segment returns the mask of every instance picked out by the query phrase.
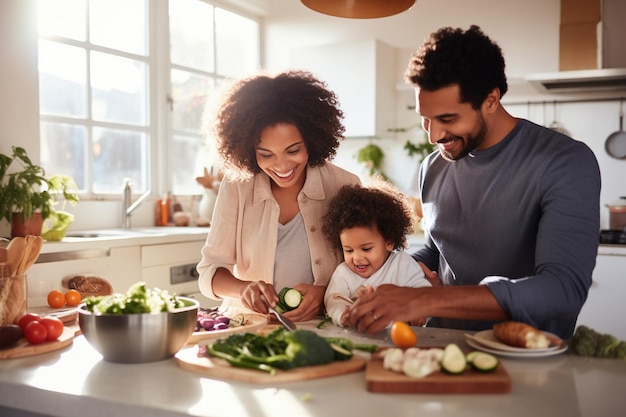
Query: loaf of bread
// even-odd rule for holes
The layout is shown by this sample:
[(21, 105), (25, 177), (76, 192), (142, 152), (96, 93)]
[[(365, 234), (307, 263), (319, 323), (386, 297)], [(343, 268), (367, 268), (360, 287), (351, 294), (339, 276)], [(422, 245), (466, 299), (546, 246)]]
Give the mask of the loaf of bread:
[(73, 277), (67, 278), (63, 280), (63, 285), (67, 288), (76, 290), (80, 292), (83, 299), (90, 296), (101, 296), (110, 295), (114, 292), (112, 286), (106, 279), (98, 277), (78, 275)]
[(563, 342), (558, 338), (554, 336), (548, 335), (525, 323), (513, 321), (507, 321), (494, 325), (493, 330), (494, 336), (501, 342), (511, 346), (532, 349), (544, 349), (554, 345), (559, 345)]

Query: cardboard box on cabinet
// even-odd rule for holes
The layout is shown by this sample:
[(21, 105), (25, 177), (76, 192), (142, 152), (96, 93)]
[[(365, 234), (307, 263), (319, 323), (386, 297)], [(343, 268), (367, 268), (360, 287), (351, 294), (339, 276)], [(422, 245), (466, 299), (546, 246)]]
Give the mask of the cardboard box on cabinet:
[(608, 68), (626, 68), (626, 53), (624, 53), (623, 41), (626, 37), (626, 28), (623, 19), (626, 14), (626, 1), (622, 0), (561, 0), (561, 13), (559, 51), (559, 67), (560, 71)]

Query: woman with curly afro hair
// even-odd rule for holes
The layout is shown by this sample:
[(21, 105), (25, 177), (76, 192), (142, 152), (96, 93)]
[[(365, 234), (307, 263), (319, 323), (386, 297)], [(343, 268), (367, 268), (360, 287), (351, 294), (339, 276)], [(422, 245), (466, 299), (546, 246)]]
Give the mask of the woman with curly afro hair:
[(234, 81), (218, 97), (217, 105), (207, 113), (208, 134), (215, 142), (227, 176), (220, 187), (207, 240), (202, 250), (202, 259), (198, 266), (200, 291), (210, 298), (223, 301), (224, 306), (242, 307), (266, 315), (268, 305), (275, 306), (278, 300), (277, 293), (284, 287), (295, 288), (303, 294), (303, 300), (299, 307), (284, 314), (294, 321), (307, 321), (324, 312), (323, 296), (332, 273), (341, 260), (341, 251), (323, 237), (321, 221), (329, 201), (344, 184), (359, 184), (359, 178), (329, 162), (335, 155), (344, 131), (343, 114), (339, 108), (336, 95), (310, 73), (301, 71), (288, 71), (273, 76), (263, 73)]
[(386, 183), (382, 182), (375, 188), (364, 188), (358, 185), (344, 186), (331, 201), (327, 213), (324, 217), (323, 231), (329, 241), (341, 249), (344, 255), (344, 262), (337, 267), (331, 278), (324, 300), (327, 313), (337, 325), (344, 327), (348, 325), (346, 314), (351, 304), (348, 299), (355, 300), (363, 292), (387, 283), (407, 287), (422, 287), (432, 285), (425, 277), (421, 268), (404, 249), (406, 245), (406, 235), (413, 231), (413, 213), (405, 198)]

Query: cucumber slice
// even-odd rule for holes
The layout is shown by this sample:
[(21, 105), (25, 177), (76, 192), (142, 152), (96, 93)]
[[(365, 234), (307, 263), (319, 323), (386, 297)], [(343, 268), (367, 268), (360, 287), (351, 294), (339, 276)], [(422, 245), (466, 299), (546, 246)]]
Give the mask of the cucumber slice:
[(280, 290), (278, 295), (279, 299), (279, 304), (285, 311), (289, 311), (297, 308), (300, 304), (303, 298), (301, 293), (297, 290), (293, 288), (286, 287)]
[(441, 362), (442, 369), (446, 372), (450, 374), (460, 374), (464, 372), (467, 367), (467, 360), (465, 355), (457, 344), (453, 343), (449, 343), (444, 349), (444, 350)]
[(472, 363), (474, 359), (478, 354), (483, 353), (480, 351), (471, 351), (466, 355), (466, 359), (468, 363)]
[(345, 361), (350, 359), (353, 355), (352, 351), (349, 350), (335, 343), (330, 342), (332, 343), (329, 343), (330, 347), (333, 349), (334, 353), (334, 360), (339, 361)]
[(483, 372), (493, 372), (497, 367), (499, 362), (497, 358), (493, 355), (483, 352), (477, 352), (473, 359), (471, 363), (472, 368), (478, 371)]

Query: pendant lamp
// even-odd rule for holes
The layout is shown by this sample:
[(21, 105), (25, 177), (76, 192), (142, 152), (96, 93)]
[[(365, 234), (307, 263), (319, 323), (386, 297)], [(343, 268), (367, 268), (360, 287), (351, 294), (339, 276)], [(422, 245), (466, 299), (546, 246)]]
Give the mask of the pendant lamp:
[(305, 6), (315, 11), (325, 14), (338, 17), (361, 19), (378, 18), (390, 16), (403, 12), (407, 10), (414, 5), (415, 0), (300, 0)]

